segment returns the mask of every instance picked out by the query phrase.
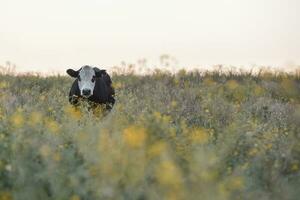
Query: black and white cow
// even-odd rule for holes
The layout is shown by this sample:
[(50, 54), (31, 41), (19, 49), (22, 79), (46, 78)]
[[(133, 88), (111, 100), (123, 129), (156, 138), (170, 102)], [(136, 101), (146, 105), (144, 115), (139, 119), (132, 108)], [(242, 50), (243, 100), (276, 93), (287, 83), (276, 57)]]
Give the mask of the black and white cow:
[(66, 70), (67, 74), (76, 79), (73, 83), (69, 93), (69, 102), (73, 105), (78, 105), (81, 99), (86, 100), (94, 105), (106, 105), (106, 108), (110, 110), (115, 103), (114, 94), (115, 94), (110, 76), (106, 72), (106, 70), (101, 70), (97, 68), (86, 65), (82, 67), (76, 71), (72, 69)]

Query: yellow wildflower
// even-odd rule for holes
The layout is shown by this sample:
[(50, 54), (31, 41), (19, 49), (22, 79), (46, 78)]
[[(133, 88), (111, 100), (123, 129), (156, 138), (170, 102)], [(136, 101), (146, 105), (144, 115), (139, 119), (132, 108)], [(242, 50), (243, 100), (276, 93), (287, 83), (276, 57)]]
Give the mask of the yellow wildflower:
[(292, 80), (288, 79), (284, 79), (281, 83), (282, 88), (286, 91), (284, 92), (286, 92), (291, 95), (296, 95), (298, 90), (297, 91), (296, 83)]
[(12, 200), (13, 198), (11, 193), (7, 191), (0, 191), (0, 200)]
[(3, 110), (0, 106), (0, 120), (4, 118)]
[(244, 187), (244, 178), (240, 176), (235, 176), (237, 177), (233, 177), (226, 181), (221, 183), (219, 186), (219, 190), (220, 194), (226, 197), (226, 196), (230, 194), (231, 191), (242, 190)]
[(59, 162), (61, 160), (61, 156), (60, 153), (56, 152), (57, 153), (54, 153), (52, 157), (54, 161)]
[(42, 117), (43, 117), (41, 113), (39, 112), (34, 111), (34, 112), (31, 113), (29, 119), (28, 123), (32, 126), (33, 126), (39, 123), (40, 121), (41, 123)]
[(47, 119), (45, 123), (46, 123), (46, 127), (53, 133), (58, 133), (60, 128), (59, 129), (59, 124), (55, 121), (51, 119)]
[(105, 129), (101, 131), (98, 144), (98, 150), (101, 152), (107, 152), (111, 151), (112, 147), (112, 139), (108, 131), (108, 130)]
[(296, 163), (295, 163), (291, 166), (291, 170), (294, 171), (298, 171), (299, 169), (299, 165)]
[(239, 190), (243, 188), (244, 186), (244, 179), (241, 177), (236, 177), (232, 178), (229, 182), (229, 185), (230, 189), (235, 190)]
[(178, 186), (180, 186), (181, 181), (181, 177), (178, 169), (174, 163), (170, 161), (163, 161), (159, 166), (156, 171), (156, 176), (158, 180), (162, 185), (174, 187), (178, 188)]
[(51, 148), (47, 145), (45, 145), (41, 146), (41, 148), (39, 150), (40, 154), (44, 157), (45, 157), (49, 156), (51, 152)]
[(38, 98), (42, 101), (44, 101), (46, 99), (45, 95), (42, 95)]
[(72, 106), (69, 105), (65, 107), (64, 112), (69, 116), (74, 119), (80, 120), (79, 119), (81, 118), (81, 114), (80, 110), (75, 108)]
[(262, 87), (258, 86), (257, 85), (254, 89), (254, 94), (255, 96), (259, 96), (263, 94), (265, 91)]
[(9, 87), (9, 83), (5, 81), (1, 81), (3, 82), (0, 82), (0, 89), (4, 89)]
[(242, 171), (243, 170), (245, 170), (249, 168), (249, 163), (247, 162), (245, 163), (241, 166)]
[(171, 107), (176, 107), (177, 105), (177, 101), (173, 101), (175, 100), (171, 101)]
[(178, 86), (180, 82), (179, 78), (174, 78), (174, 80), (173, 80), (175, 85)]
[(121, 86), (123, 86), (121, 82), (115, 82), (114, 84), (113, 82), (113, 86), (115, 89), (119, 89), (123, 87)]
[(88, 139), (88, 134), (84, 132), (80, 131), (81, 132), (76, 133), (76, 139), (81, 142), (86, 142)]
[(226, 87), (229, 88), (231, 90), (235, 90), (239, 85), (237, 81), (233, 80), (229, 80), (228, 82), (227, 80)]
[(13, 126), (17, 127), (21, 127), (24, 123), (24, 118), (22, 114), (22, 113), (17, 111), (16, 113), (11, 116), (10, 120), (13, 125)]
[(258, 149), (257, 148), (253, 148), (249, 150), (248, 155), (250, 156), (254, 156), (258, 153)]
[(1, 141), (5, 138), (5, 134), (4, 133), (0, 133), (0, 141)]
[(71, 200), (80, 200), (80, 197), (77, 195), (72, 195), (70, 199)]
[(217, 83), (213, 80), (209, 78), (205, 78), (203, 81), (204, 84), (208, 86), (212, 86), (216, 84)]
[(160, 141), (158, 142), (157, 142), (149, 147), (148, 152), (149, 157), (153, 157), (161, 155), (166, 149), (166, 144), (164, 142)]
[(124, 128), (123, 134), (123, 138), (125, 142), (129, 147), (134, 148), (138, 148), (143, 146), (147, 135), (146, 134), (146, 130), (144, 128), (135, 126), (131, 126), (125, 129)]
[(272, 148), (273, 147), (272, 143), (268, 143), (267, 145), (266, 143), (266, 149), (268, 149), (268, 150)]
[(208, 142), (209, 138), (209, 133), (203, 128), (195, 128), (190, 134), (190, 140), (194, 143), (203, 144)]
[(162, 116), (162, 121), (165, 123), (170, 123), (172, 119), (171, 120), (171, 116), (165, 115)]
[(161, 113), (156, 111), (153, 113), (153, 114), (156, 119), (160, 120), (162, 117)]
[(200, 177), (204, 180), (208, 182), (214, 181), (217, 176), (217, 172), (216, 171), (208, 170), (202, 170), (198, 173), (200, 173)]

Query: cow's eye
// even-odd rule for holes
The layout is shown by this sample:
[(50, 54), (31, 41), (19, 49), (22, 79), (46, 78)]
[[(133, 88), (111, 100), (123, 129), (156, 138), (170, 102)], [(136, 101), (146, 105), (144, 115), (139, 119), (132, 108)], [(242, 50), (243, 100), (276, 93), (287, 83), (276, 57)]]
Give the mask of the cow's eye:
[(90, 80), (93, 82), (95, 82), (95, 77), (94, 77)]

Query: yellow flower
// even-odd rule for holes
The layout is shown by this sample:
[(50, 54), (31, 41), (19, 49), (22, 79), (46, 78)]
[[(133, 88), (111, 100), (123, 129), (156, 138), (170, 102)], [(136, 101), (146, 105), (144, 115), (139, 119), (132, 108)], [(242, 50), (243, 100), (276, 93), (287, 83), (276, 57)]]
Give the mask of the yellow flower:
[(256, 86), (254, 89), (254, 94), (255, 96), (259, 96), (263, 94), (264, 94), (265, 90), (261, 87), (260, 86)]
[(213, 80), (207, 77), (207, 78), (204, 79), (203, 82), (205, 85), (210, 86), (216, 85), (216, 82)]
[(5, 134), (4, 133), (0, 133), (0, 141), (1, 141), (5, 138)]
[(177, 87), (178, 86), (180, 82), (179, 78), (174, 78), (174, 83)]
[(64, 111), (66, 114), (74, 119), (79, 120), (81, 118), (81, 114), (80, 110), (77, 109), (72, 106), (69, 105), (65, 107)]
[(176, 138), (176, 128), (172, 127), (170, 127), (169, 132), (169, 136), (174, 138), (175, 136)]
[(146, 134), (146, 130), (144, 128), (135, 126), (131, 126), (125, 129), (124, 128), (123, 134), (123, 138), (126, 144), (127, 145), (132, 148), (138, 148), (143, 146), (147, 135)]
[(71, 196), (70, 200), (80, 200), (80, 197), (78, 195), (75, 195)]
[(209, 134), (206, 129), (202, 128), (195, 128), (190, 134), (190, 138), (191, 142), (201, 144), (207, 143), (209, 139)]
[(49, 119), (45, 121), (46, 125), (47, 128), (53, 133), (58, 133), (60, 128), (59, 129), (59, 124), (55, 121), (51, 119)]
[(239, 85), (237, 81), (233, 80), (229, 80), (229, 82), (228, 80), (226, 84), (227, 88), (229, 88), (231, 90), (235, 90)]
[(291, 166), (291, 170), (294, 171), (298, 171), (299, 169), (299, 165), (296, 163), (295, 163)]
[(0, 82), (0, 89), (4, 89), (9, 87), (9, 83), (5, 81), (1, 81), (3, 82)]
[(201, 170), (199, 171), (199, 175), (201, 178), (202, 179), (206, 182), (210, 182), (215, 181), (215, 180), (217, 176), (217, 172), (212, 170), (206, 169)]
[(44, 157), (45, 157), (49, 156), (51, 152), (51, 148), (47, 145), (45, 145), (41, 146), (41, 148), (39, 150), (40, 154)]
[(160, 120), (162, 116), (160, 112), (155, 111), (153, 114), (156, 119)]
[(40, 121), (41, 123), (42, 117), (43, 117), (41, 113), (39, 112), (34, 111), (34, 112), (31, 113), (29, 119), (28, 123), (32, 126), (33, 126), (39, 123)]
[(257, 148), (253, 148), (249, 150), (248, 155), (250, 156), (254, 156), (258, 153), (258, 149)]
[(281, 83), (282, 88), (286, 91), (284, 92), (286, 92), (291, 95), (296, 95), (298, 90), (297, 91), (296, 83), (292, 80), (287, 79), (283, 79)]
[(22, 113), (17, 111), (16, 113), (11, 116), (10, 120), (13, 125), (13, 126), (17, 127), (21, 127), (24, 123), (24, 118), (22, 114)]
[(59, 162), (61, 160), (61, 156), (60, 153), (56, 152), (57, 153), (54, 153), (52, 157), (54, 161)]
[(162, 116), (162, 121), (165, 123), (170, 123), (172, 119), (171, 120), (171, 116), (165, 115)]
[(273, 147), (272, 143), (268, 143), (267, 145), (266, 143), (266, 149), (271, 149)]
[(183, 77), (186, 76), (187, 73), (185, 69), (180, 69), (177, 73), (177, 74), (179, 77)]
[(249, 168), (249, 163), (247, 162), (245, 163), (241, 166), (242, 171), (243, 170), (245, 170)]
[(219, 187), (219, 191), (222, 196), (227, 197), (230, 193), (232, 191), (242, 190), (244, 187), (245, 186), (244, 183), (245, 182), (243, 177), (239, 176), (235, 176), (237, 177), (233, 177), (225, 181), (220, 183)]
[(100, 172), (100, 170), (98, 166), (95, 166), (93, 165), (89, 167), (88, 171), (89, 175), (94, 177), (98, 175)]
[(0, 200), (12, 200), (13, 198), (11, 193), (7, 191), (0, 191)]
[(46, 99), (45, 95), (42, 95), (38, 98), (42, 101), (44, 101)]
[(227, 199), (229, 194), (229, 192), (226, 187), (226, 184), (223, 182), (221, 182), (218, 186), (218, 191), (223, 198), (223, 199)]
[(115, 82), (114, 84), (113, 82), (113, 86), (115, 89), (119, 89), (123, 87), (122, 83), (120, 82)]
[(104, 153), (106, 152), (110, 152), (112, 148), (112, 143), (113, 145), (112, 139), (108, 131), (109, 130), (103, 129), (101, 132), (99, 137), (98, 148), (99, 151)]
[(0, 120), (4, 118), (3, 110), (0, 106)]
[(164, 142), (160, 141), (158, 142), (157, 142), (149, 147), (148, 152), (149, 157), (153, 157), (161, 155), (166, 149), (166, 144)]
[(177, 102), (173, 100), (172, 102), (171, 100), (171, 107), (176, 107), (177, 106)]
[(181, 177), (180, 173), (178, 169), (174, 163), (170, 161), (163, 161), (159, 166), (156, 171), (156, 176), (158, 180), (162, 185), (169, 186), (177, 188), (180, 186), (181, 181)]
[(85, 142), (88, 140), (88, 134), (84, 132), (80, 131), (81, 132), (77, 132), (76, 135), (76, 139), (79, 141), (84, 143)]
[(243, 188), (244, 186), (244, 179), (241, 177), (236, 177), (232, 178), (229, 182), (229, 185), (230, 189), (235, 190), (239, 190)]

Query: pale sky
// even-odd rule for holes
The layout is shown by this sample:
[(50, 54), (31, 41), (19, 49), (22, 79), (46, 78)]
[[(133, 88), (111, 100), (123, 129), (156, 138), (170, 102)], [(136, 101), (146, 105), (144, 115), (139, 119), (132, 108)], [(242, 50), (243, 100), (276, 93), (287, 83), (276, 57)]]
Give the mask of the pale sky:
[(161, 54), (169, 54), (177, 59), (180, 67), (197, 67), (217, 64), (238, 65), (266, 65), (281, 66), (287, 63), (300, 64), (300, 0), (176, 0), (37, 0), (0, 0), (0, 65), (4, 65), (7, 60), (17, 65), (17, 70), (24, 71), (63, 71), (68, 67), (78, 68), (83, 65), (88, 64), (108, 68), (119, 64), (123, 61), (133, 63), (142, 58), (149, 60), (149, 66), (157, 64)]

